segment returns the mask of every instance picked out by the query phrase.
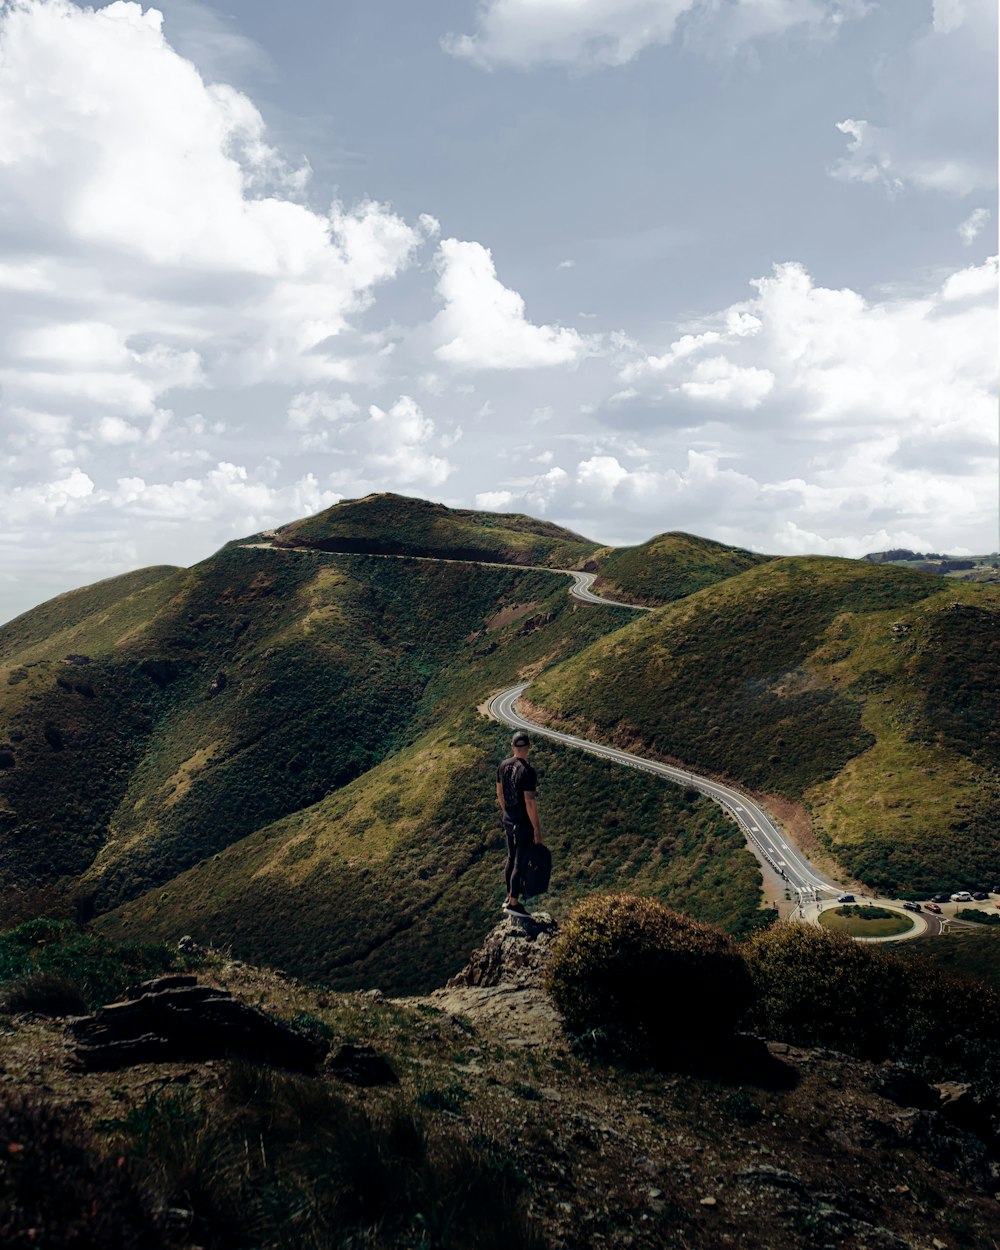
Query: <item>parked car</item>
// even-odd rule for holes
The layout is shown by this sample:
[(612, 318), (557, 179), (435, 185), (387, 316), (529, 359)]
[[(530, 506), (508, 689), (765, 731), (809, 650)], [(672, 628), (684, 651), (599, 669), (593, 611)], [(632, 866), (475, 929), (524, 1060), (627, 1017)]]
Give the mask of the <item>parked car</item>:
[(975, 891), (972, 895), (973, 900), (978, 901), (987, 901), (989, 896), (987, 892), (983, 891)]
[(836, 899), (840, 903), (855, 903), (855, 896), (852, 894), (842, 894)]
[(911, 901), (905, 901), (902, 905), (904, 909), (919, 913), (922, 909), (919, 903)]
[(937, 903), (932, 901), (925, 904), (926, 911), (937, 914), (941, 914), (941, 907)]
[(952, 896), (948, 894), (941, 894), (933, 896), (933, 901), (937, 903), (946, 903), (952, 901)]
[(953, 893), (950, 897), (950, 901), (957, 903), (964, 903), (973, 901), (972, 894), (967, 891), (960, 891)]

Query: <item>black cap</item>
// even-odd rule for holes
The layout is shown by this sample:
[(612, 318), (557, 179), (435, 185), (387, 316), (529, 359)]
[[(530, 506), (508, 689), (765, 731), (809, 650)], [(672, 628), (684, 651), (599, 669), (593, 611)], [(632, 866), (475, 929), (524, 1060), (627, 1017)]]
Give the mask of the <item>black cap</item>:
[(513, 737), (511, 741), (513, 747), (522, 746), (530, 746), (530, 738), (524, 731), (518, 731)]

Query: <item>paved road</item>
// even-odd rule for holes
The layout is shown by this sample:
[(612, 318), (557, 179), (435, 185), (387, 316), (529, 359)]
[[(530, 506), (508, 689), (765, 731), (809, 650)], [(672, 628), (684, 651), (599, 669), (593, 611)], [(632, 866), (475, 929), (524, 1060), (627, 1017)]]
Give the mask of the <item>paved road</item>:
[(790, 888), (809, 903), (825, 894), (839, 895), (844, 889), (817, 870), (794, 844), (788, 841), (769, 816), (754, 800), (729, 786), (686, 770), (656, 761), (616, 748), (602, 745), (531, 721), (517, 710), (517, 703), (529, 683), (521, 683), (496, 694), (488, 704), (490, 714), (503, 723), (613, 761), (618, 764), (646, 771), (671, 781), (697, 790), (716, 801), (735, 817), (746, 837), (751, 850), (787, 880)]
[[(685, 770), (537, 724), (519, 713), (515, 706), (529, 683), (521, 683), (496, 694), (488, 704), (490, 714), (506, 724), (613, 761), (617, 764), (646, 771), (678, 784), (696, 789), (717, 802), (734, 816), (745, 836), (749, 848), (761, 862), (767, 864), (786, 881), (799, 903), (798, 917), (817, 924), (822, 905), (846, 890), (817, 869), (798, 848), (786, 838), (765, 810), (750, 797), (727, 785)], [(551, 573), (563, 573), (571, 579), (569, 593), (576, 600), (589, 604), (620, 607), (643, 612), (655, 609), (614, 600), (594, 594), (592, 588), (596, 575), (592, 573), (539, 566), (516, 566)], [(932, 913), (924, 913), (911, 931), (891, 941), (940, 932), (940, 922)], [(438, 562), (472, 563), (464, 560), (444, 560), (440, 557), (399, 556), (368, 553), (374, 558), (405, 559)], [(297, 550), (275, 547), (269, 542), (243, 545), (249, 548), (276, 550)], [(877, 900), (887, 906), (893, 906), (892, 900)], [(498, 563), (490, 567), (512, 567)]]
[(404, 560), (413, 560), (422, 562), (467, 564), (472, 563), (482, 566), (509, 569), (514, 568), (556, 574), (563, 574), (571, 579), (569, 590), (570, 596), (581, 602), (603, 606), (615, 606), (643, 612), (652, 611), (650, 607), (631, 604), (597, 595), (591, 590), (597, 574), (567, 569), (560, 569), (547, 566), (513, 565), (509, 563), (468, 560), (457, 557), (453, 558), (404, 554), (374, 553), (343, 553), (332, 551), (320, 551), (316, 548), (275, 547), (271, 541), (240, 544), (241, 549), (280, 551), (316, 551), (326, 556), (347, 555), (362, 555), (368, 558)]
[(609, 605), (629, 608), (635, 611), (650, 611), (654, 609), (648, 607), (626, 603), (597, 595), (591, 589), (597, 574), (572, 570), (554, 570), (567, 573), (574, 581), (569, 591), (572, 597), (582, 602), (605, 606)]

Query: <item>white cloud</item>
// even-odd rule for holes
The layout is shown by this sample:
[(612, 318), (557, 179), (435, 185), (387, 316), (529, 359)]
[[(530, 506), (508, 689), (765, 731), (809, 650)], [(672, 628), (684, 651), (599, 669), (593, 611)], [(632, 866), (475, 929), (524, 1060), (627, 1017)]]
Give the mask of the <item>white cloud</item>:
[(103, 442), (110, 445), (120, 445), (137, 441), (141, 438), (141, 430), (119, 417), (115, 416), (106, 416), (100, 420), (97, 431), (99, 439)]
[(970, 246), (985, 228), (990, 219), (991, 215), (988, 209), (980, 207), (973, 210), (971, 214), (959, 225), (958, 232), (964, 245)]
[(402, 395), (387, 409), (371, 404), (365, 416), (348, 393), (335, 397), (321, 391), (297, 393), (289, 407), (288, 422), (292, 429), (303, 431), (303, 446), (337, 458), (330, 463), (347, 462), (349, 467), (335, 467), (329, 480), (343, 489), (361, 492), (372, 489), (419, 488), (431, 490), (441, 485), (453, 471), (453, 464), (437, 452), (455, 444), (462, 437), (459, 426), (441, 434), (413, 397)]
[(288, 412), (288, 424), (292, 429), (305, 430), (320, 422), (336, 423), (346, 418), (351, 419), (361, 411), (350, 395), (346, 392), (336, 397), (331, 396), (325, 392), (300, 392), (293, 397)]
[[(650, 354), (627, 363), (619, 375), (631, 394), (670, 403), (683, 397), (717, 405), (720, 418), (727, 408), (765, 410), (772, 424), (811, 429), (811, 436), (831, 442), (876, 429), (897, 431), (901, 439), (948, 428), (955, 436), (989, 437), (994, 424), (997, 261), (953, 273), (939, 288), (920, 295), (871, 303), (851, 289), (834, 290), (816, 286), (802, 266), (792, 263), (775, 266), (772, 275), (755, 281), (756, 297), (707, 318), (721, 328), (679, 338), (661, 355)], [(710, 344), (715, 352), (711, 358), (696, 360), (697, 351)]]
[(507, 490), (481, 492), (474, 496), (475, 508), (489, 511), (506, 510), (513, 502), (515, 498), (514, 492)]
[(448, 35), (442, 42), (447, 52), (485, 68), (506, 64), (526, 67), (555, 63), (595, 66), (622, 66), (646, 48), (670, 43), (682, 33), (713, 50), (730, 51), (750, 41), (799, 29), (813, 35), (834, 33), (845, 20), (863, 14), (868, 6), (861, 0), (744, 0), (734, 5), (721, 5), (715, 0), (487, 0), (481, 5), (477, 33), (470, 35)]
[(998, 257), (994, 256), (981, 266), (974, 266), (955, 272), (946, 279), (941, 291), (943, 299), (950, 302), (960, 300), (995, 300), (998, 282)]
[(836, 125), (848, 138), (848, 153), (831, 167), (829, 173), (838, 179), (882, 186), (891, 196), (910, 188), (959, 196), (996, 185), (996, 144), (995, 137), (997, 12), (995, 0), (936, 0), (931, 24), (923, 28), (908, 48), (879, 62), (877, 84), (882, 96), (882, 116), (877, 120), (847, 118)]
[(498, 281), (491, 251), (478, 243), (446, 239), (439, 246), (437, 257), (439, 276), (437, 290), (445, 305), (432, 326), (440, 345), (434, 352), (439, 359), (456, 367), (472, 369), (515, 369), (566, 364), (579, 360), (588, 349), (588, 340), (572, 329), (530, 323), (526, 318), (523, 297)]
[(694, 366), (687, 380), (680, 384), (681, 391), (691, 397), (698, 399), (708, 399), (746, 409), (757, 408), (774, 387), (775, 378), (771, 370), (736, 365), (726, 358), (719, 356), (699, 361)]
[(288, 163), (268, 141), (262, 116), (246, 96), (225, 83), (209, 83), (165, 41), (159, 12), (119, 0), (95, 11), (61, 0), (18, 0), (0, 7), (0, 194), (5, 206), (5, 233), (20, 249), (0, 267), (9, 335), (0, 348), (0, 376), (8, 405), (52, 406), (57, 402), (86, 416), (110, 406), (125, 420), (149, 413), (172, 388), (232, 386), (277, 381), (300, 385), (359, 375), (368, 345), (347, 353), (333, 342), (371, 302), (375, 288), (407, 268), (417, 247), (439, 227), (427, 214), (411, 227), (385, 205), (370, 200), (318, 213), (301, 201), (309, 167)]

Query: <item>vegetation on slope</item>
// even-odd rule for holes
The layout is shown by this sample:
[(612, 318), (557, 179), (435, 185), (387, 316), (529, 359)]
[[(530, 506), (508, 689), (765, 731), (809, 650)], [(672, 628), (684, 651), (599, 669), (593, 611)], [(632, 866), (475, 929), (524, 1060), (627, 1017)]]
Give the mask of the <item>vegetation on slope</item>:
[[(100, 919), (101, 932), (174, 941), (185, 932), (212, 944), (229, 944), (241, 958), (272, 963), (343, 989), (375, 985), (392, 994), (428, 991), (456, 971), (499, 911), (505, 850), (493, 785), (496, 765), (508, 750), (509, 732), (467, 713), (449, 727), (438, 727), (337, 793), (258, 832), (174, 880)], [(759, 871), (734, 823), (701, 795), (542, 741), (531, 753), (537, 771), (544, 833), (555, 860), (553, 885), (545, 903), (557, 916), (592, 891), (625, 886), (736, 932), (748, 932), (758, 922)]]
[[(588, 1062), (573, 1053), (518, 951), (501, 969), (502, 1015), (488, 1011), (489, 987), (455, 988), (442, 998), (402, 1001), (322, 990), (207, 952), (201, 979), (328, 1041), (336, 1057), (343, 1046), (374, 1049), (399, 1083), (361, 1088), (338, 1078), (337, 1062), (309, 1077), (227, 1060), (127, 1067), (109, 1073), (73, 1070), (68, 1066), (64, 1022), (28, 1016), (2, 1020), (0, 1062), (10, 1083), (0, 1088), (0, 1219), (12, 1245), (228, 1250), (331, 1250), (349, 1245), (380, 1250), (606, 1245), (651, 1250), (677, 1245), (703, 1250), (736, 1243), (750, 1250), (801, 1250), (804, 1245), (926, 1246), (928, 1229), (962, 1250), (995, 1250), (998, 1006), (995, 995), (945, 979), (911, 975), (884, 956), (808, 927), (780, 925), (736, 952), (753, 973), (757, 1035), (792, 1044), (769, 1048), (743, 1034), (720, 1056), (685, 1056), (673, 1070)], [(682, 999), (659, 1017), (659, 1028), (677, 1030), (691, 1013)], [(944, 1105), (930, 1082), (962, 1081), (962, 1095)], [(648, 981), (649, 1007), (663, 1002), (663, 985)]]
[(812, 809), (814, 826), (848, 870), (883, 891), (923, 892), (984, 881), (995, 866), (1000, 803), (997, 744), (1000, 594), (987, 587), (943, 585), (931, 576), (862, 563), (816, 558), (773, 560), (635, 622), (539, 677), (529, 697), (560, 719), (601, 739), (633, 744), (765, 792), (803, 801)]
[(657, 536), (638, 546), (607, 550), (598, 554), (593, 563), (599, 572), (594, 587), (600, 593), (628, 602), (655, 606), (674, 601), (767, 561), (772, 558), (681, 532), (668, 532)]
[(277, 542), (309, 546), (328, 551), (398, 554), (563, 568), (573, 567), (598, 549), (597, 544), (559, 526), (521, 514), (495, 513), (448, 508), (444, 505), (389, 493), (378, 493), (356, 500), (343, 501), (323, 512), (279, 529)]
[[(573, 613), (562, 577), (540, 572), (437, 562), (243, 549), (233, 546), (195, 568), (165, 579), (170, 596), (137, 621), (135, 595), (127, 597), (127, 621), (117, 610), (97, 611), (71, 623), (75, 654), (24, 663), (16, 650), (0, 673), (0, 869), (10, 886), (87, 876), (82, 887), (99, 910), (170, 877), (253, 831), (338, 789), (382, 759), (435, 718), (428, 685), (445, 669), (466, 681), (435, 687), (467, 706), (486, 693), (475, 672), (484, 658), (499, 666), (508, 647), (512, 664), (589, 641), (616, 622), (616, 612)], [(513, 618), (508, 626), (494, 624), (505, 613)]]
[(15, 658), (22, 664), (44, 659), (58, 658), (80, 650), (79, 643), (85, 640), (90, 650), (107, 651), (131, 626), (149, 619), (165, 602), (181, 570), (168, 566), (153, 566), (114, 577), (55, 597), (0, 626), (0, 663), (9, 663)]

